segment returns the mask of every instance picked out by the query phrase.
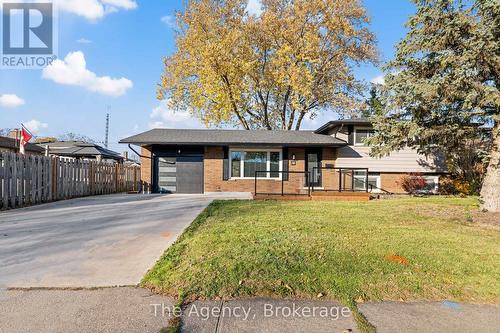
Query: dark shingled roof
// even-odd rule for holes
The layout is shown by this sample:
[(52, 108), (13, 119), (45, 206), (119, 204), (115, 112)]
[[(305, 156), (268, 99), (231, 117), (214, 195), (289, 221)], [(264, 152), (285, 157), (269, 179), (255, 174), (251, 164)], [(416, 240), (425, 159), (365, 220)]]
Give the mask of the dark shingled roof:
[(328, 131), (337, 126), (344, 125), (371, 125), (372, 123), (369, 119), (365, 118), (354, 118), (352, 119), (336, 120), (328, 122), (316, 130), (314, 133), (321, 134), (328, 132)]
[(121, 140), (120, 143), (127, 143), (139, 145), (160, 144), (185, 145), (257, 145), (280, 146), (340, 146), (347, 145), (345, 141), (326, 135), (316, 134), (312, 131), (283, 131), (277, 130), (273, 131), (265, 130), (221, 130), (199, 129), (152, 129), (152, 130), (129, 137)]
[[(50, 149), (50, 153), (54, 155), (70, 157), (92, 157), (101, 156), (106, 159), (122, 160), (124, 158), (118, 153), (113, 151), (92, 143), (74, 142), (69, 143), (74, 146), (61, 149)], [(53, 146), (63, 146), (69, 144), (66, 142), (58, 142), (54, 143), (48, 143), (49, 147), (53, 148)]]

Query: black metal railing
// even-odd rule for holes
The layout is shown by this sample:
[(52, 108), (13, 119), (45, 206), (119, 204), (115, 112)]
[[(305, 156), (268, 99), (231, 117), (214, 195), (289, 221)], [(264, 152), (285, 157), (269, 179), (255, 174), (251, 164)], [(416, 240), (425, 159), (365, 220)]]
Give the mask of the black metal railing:
[[(255, 171), (254, 190), (255, 195), (305, 195), (310, 196), (311, 192), (311, 186), (309, 183), (310, 173), (306, 171)], [(259, 188), (258, 185), (259, 181), (264, 182), (275, 182), (275, 184), (266, 183), (267, 189), (273, 188), (276, 190), (270, 191), (263, 191), (259, 192)], [(285, 189), (285, 183), (293, 183), (296, 182), (297, 184), (295, 191), (290, 191)], [(304, 175), (304, 178), (297, 179), (291, 180), (290, 177), (294, 175)], [(278, 174), (280, 177), (270, 177), (271, 174)], [(274, 185), (279, 182), (279, 185)], [(263, 178), (262, 175), (266, 175)]]
[[(321, 186), (314, 185), (319, 182), (311, 182), (311, 192), (318, 191), (347, 192), (369, 192), (369, 184), (368, 182), (369, 172), (368, 168), (349, 168), (327, 167), (314, 167), (312, 172), (311, 179), (315, 179), (315, 177), (320, 177), (319, 183), (321, 183)], [(322, 170), (338, 172), (338, 184), (329, 187), (330, 184), (325, 184), (325, 172)], [(363, 188), (359, 189), (356, 185), (356, 181), (362, 181)], [(361, 176), (355, 174), (357, 172), (364, 172)], [(346, 177), (348, 178), (349, 186), (346, 186)], [(333, 181), (335, 178), (331, 177)]]

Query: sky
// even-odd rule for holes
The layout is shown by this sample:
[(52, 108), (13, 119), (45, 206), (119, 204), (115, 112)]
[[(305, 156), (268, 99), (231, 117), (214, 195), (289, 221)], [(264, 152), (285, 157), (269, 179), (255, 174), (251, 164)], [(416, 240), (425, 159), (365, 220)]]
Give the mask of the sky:
[[(44, 69), (0, 69), (0, 128), (18, 128), (22, 123), (37, 136), (58, 136), (71, 132), (91, 137), (98, 142), (104, 142), (106, 113), (110, 113), (109, 148), (120, 152), (126, 150), (126, 146), (117, 144), (120, 139), (155, 127), (176, 128), (203, 128), (201, 124), (186, 112), (171, 112), (165, 102), (156, 100), (156, 87), (163, 69), (162, 58), (175, 51), (174, 27), (176, 11), (182, 10), (182, 0), (54, 0), (58, 6), (58, 58), (51, 66)], [(415, 10), (414, 5), (408, 0), (362, 0), (371, 19), (371, 30), (377, 35), (377, 44), (382, 62), (390, 60), (394, 53), (394, 47), (405, 35), (404, 23)], [(382, 82), (381, 70), (370, 65), (355, 69), (356, 76), (367, 82)], [(306, 120), (302, 129), (316, 129), (325, 122), (335, 118), (335, 114), (327, 111), (313, 120)], [(249, 0), (248, 11), (259, 13), (259, 0)]]

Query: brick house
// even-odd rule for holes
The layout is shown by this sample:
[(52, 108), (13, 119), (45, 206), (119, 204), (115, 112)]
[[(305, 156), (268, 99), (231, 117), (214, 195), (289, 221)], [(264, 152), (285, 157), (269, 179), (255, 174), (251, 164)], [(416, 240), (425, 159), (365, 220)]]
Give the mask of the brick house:
[[(17, 139), (9, 137), (0, 136), (0, 152), (19, 152), (19, 139)], [(45, 149), (35, 144), (30, 143), (26, 143), (25, 150), (26, 154), (29, 154), (42, 155), (45, 153)]]
[(270, 194), (304, 194), (311, 191), (311, 187), (316, 191), (346, 191), (403, 193), (399, 181), (403, 175), (414, 172), (424, 173), (427, 183), (427, 191), (437, 191), (439, 175), (446, 172), (442, 161), (438, 158), (428, 158), (411, 149), (402, 150), (383, 158), (373, 158), (369, 156), (369, 148), (364, 143), (364, 139), (370, 136), (373, 131), (371, 123), (364, 119), (331, 121), (314, 131), (220, 130), (155, 129), (123, 139), (119, 142), (140, 146), (142, 180), (150, 185), (153, 192), (169, 193), (240, 192), (254, 192)]

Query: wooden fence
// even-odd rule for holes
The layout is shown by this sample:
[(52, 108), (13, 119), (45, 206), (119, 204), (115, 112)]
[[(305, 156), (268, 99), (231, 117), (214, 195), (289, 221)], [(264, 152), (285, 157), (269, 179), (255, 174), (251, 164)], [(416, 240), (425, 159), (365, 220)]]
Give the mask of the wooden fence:
[(135, 191), (141, 191), (140, 168), (136, 166), (128, 166), (91, 161), (67, 159), (34, 155), (23, 155), (7, 152), (0, 152), (0, 209), (16, 208), (41, 203), (78, 197)]

